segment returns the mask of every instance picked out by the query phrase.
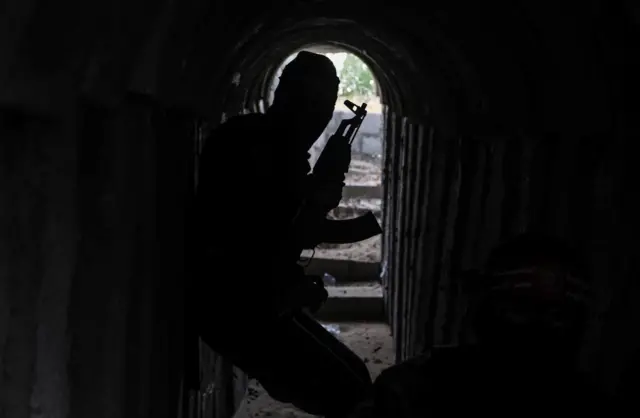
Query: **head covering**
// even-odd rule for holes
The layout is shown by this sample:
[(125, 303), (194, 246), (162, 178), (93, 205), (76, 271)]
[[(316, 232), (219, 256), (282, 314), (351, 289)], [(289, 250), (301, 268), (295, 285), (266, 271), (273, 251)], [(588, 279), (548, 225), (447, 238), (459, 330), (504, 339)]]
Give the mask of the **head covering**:
[(330, 59), (323, 55), (313, 53), (306, 51), (301, 51), (297, 55), (284, 69), (280, 77), (279, 83), (275, 93), (275, 99), (284, 95), (291, 95), (312, 94), (316, 95), (326, 93), (328, 97), (335, 101), (335, 97), (338, 89), (339, 81), (335, 67)]
[(502, 291), (510, 291), (534, 294), (542, 299), (552, 299), (559, 300), (565, 298), (572, 299), (576, 301), (585, 301), (589, 292), (588, 276), (578, 254), (568, 244), (557, 238), (528, 233), (520, 235), (506, 242), (494, 249), (487, 261), (484, 271), (484, 284), (489, 290)]
[(583, 331), (590, 300), (590, 291), (585, 271), (577, 254), (568, 244), (556, 238), (531, 234), (522, 234), (502, 244), (492, 251), (482, 272), (466, 278), (474, 281), (476, 307), (474, 321), (478, 334), (487, 341), (493, 341), (500, 344), (513, 343), (534, 347), (552, 342), (570, 348), (575, 347)]

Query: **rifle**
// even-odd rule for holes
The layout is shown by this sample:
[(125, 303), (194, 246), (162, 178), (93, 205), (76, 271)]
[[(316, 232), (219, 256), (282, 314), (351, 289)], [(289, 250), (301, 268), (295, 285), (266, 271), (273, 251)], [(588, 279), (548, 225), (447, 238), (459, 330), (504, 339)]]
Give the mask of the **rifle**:
[[(320, 229), (324, 232), (320, 242), (334, 244), (345, 244), (358, 242), (373, 237), (383, 232), (374, 214), (370, 211), (360, 217), (344, 220), (337, 220), (323, 219), (323, 224)], [(347, 141), (351, 146), (367, 114), (366, 108), (367, 104), (363, 103), (360, 107), (348, 100), (343, 103), (356, 115), (349, 119), (342, 120), (337, 130), (329, 139), (323, 151), (319, 157), (314, 167), (315, 170), (331, 163), (330, 159), (325, 151), (331, 148), (331, 141)]]
[[(292, 242), (286, 250), (286, 259), (298, 262), (303, 250), (313, 248), (304, 244), (303, 229), (298, 224), (303, 216), (310, 216), (311, 221), (320, 223), (313, 229), (321, 232), (322, 236), (315, 243), (325, 243), (342, 244), (358, 242), (380, 234), (382, 230), (374, 214), (370, 211), (360, 217), (344, 220), (334, 220), (326, 219), (324, 209), (316, 207), (305, 199), (303, 200), (291, 222), (290, 230)], [(331, 153), (332, 143), (339, 141), (347, 141), (351, 145), (367, 113), (365, 104), (358, 106), (347, 100), (343, 103), (355, 114), (352, 118), (343, 120), (336, 131), (329, 139), (315, 165), (313, 171), (320, 170), (330, 170), (333, 163)], [(300, 311), (308, 308), (307, 301), (294, 295), (280, 307), (279, 315), (291, 314), (298, 315)]]
[[(383, 232), (374, 214), (370, 211), (360, 217), (344, 220), (333, 220), (324, 218), (318, 230), (322, 231), (322, 236), (319, 241), (320, 243), (342, 244), (353, 243), (368, 239)], [(363, 121), (367, 114), (366, 107), (366, 102), (359, 106), (346, 99), (344, 103), (355, 115), (351, 118), (342, 120), (337, 130), (328, 140), (313, 169), (314, 173), (317, 169), (321, 171), (332, 164), (330, 152), (332, 147), (331, 144), (337, 141), (346, 141), (351, 145)], [(302, 204), (293, 220), (293, 225), (297, 221), (300, 214), (307, 209), (307, 202), (304, 200)]]

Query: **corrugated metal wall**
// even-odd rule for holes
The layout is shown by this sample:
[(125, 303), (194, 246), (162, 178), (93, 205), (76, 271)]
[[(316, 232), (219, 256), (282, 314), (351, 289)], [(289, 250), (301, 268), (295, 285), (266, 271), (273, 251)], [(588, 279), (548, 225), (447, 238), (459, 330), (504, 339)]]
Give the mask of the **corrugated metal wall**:
[[(227, 360), (215, 352), (198, 338), (196, 329), (196, 334), (192, 334), (191, 338), (196, 337), (197, 341), (192, 340), (191, 344), (197, 344), (197, 351), (191, 350), (188, 355), (197, 356), (196, 364), (190, 363), (199, 370), (200, 385), (199, 390), (188, 390), (186, 386), (182, 386), (181, 404), (179, 416), (183, 418), (228, 418), (233, 416), (244, 396), (248, 383), (248, 376)], [(198, 182), (199, 158), (203, 149), (207, 135), (216, 126), (197, 120), (192, 142), (193, 148), (191, 171), (194, 175), (190, 180), (189, 190), (195, 192)], [(197, 227), (195, 224), (190, 227)]]
[[(621, 206), (625, 195), (622, 185), (637, 165), (628, 160), (623, 143), (605, 135), (590, 137), (545, 135), (545, 139), (525, 136), (505, 136), (466, 138), (448, 137), (439, 133), (430, 119), (415, 123), (386, 110), (384, 202), (383, 280), (389, 320), (393, 331), (398, 362), (434, 344), (455, 343), (464, 307), (455, 282), (455, 269), (479, 267), (492, 248), (502, 239), (527, 230), (539, 231), (563, 236), (584, 251), (594, 277), (599, 312), (606, 310), (614, 288), (619, 295), (626, 291), (610, 276), (623, 273), (613, 261), (616, 257), (629, 268), (624, 274), (631, 274), (630, 262), (634, 256), (631, 248), (618, 245), (617, 252), (612, 246), (624, 223), (633, 221), (633, 215)], [(594, 329), (603, 325), (597, 320)], [(628, 215), (620, 217), (622, 210)]]

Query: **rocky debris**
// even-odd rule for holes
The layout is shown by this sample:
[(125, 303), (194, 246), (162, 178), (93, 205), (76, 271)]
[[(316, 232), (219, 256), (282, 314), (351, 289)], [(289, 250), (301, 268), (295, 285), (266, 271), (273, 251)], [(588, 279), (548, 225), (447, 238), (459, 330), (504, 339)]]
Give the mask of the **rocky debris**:
[(324, 244), (316, 248), (314, 257), (347, 260), (373, 262), (379, 262), (381, 258), (380, 254), (381, 250), (381, 236), (377, 236), (366, 240), (351, 244)]
[(359, 186), (376, 187), (381, 186), (382, 182), (382, 175), (378, 173), (350, 173), (346, 176), (345, 183), (346, 186)]
[(373, 212), (379, 220), (380, 223), (382, 212), (382, 199), (372, 198), (350, 198), (348, 199), (343, 199), (340, 203), (339, 207), (333, 210), (329, 214), (329, 218), (334, 219), (347, 219), (360, 216), (369, 211)]

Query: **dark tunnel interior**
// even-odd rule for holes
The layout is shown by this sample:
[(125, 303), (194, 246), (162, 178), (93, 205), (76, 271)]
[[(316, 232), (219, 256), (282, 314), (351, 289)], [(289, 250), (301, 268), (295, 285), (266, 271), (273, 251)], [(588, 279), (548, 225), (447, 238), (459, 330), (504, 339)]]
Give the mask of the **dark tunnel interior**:
[[(437, 346), (460, 344), (464, 337), (466, 302), (456, 279), (464, 272), (480, 268), (498, 244), (525, 231), (559, 237), (581, 252), (593, 289), (587, 328), (579, 349), (579, 366), (621, 406), (637, 408), (640, 338), (640, 260), (637, 183), (640, 168), (633, 147), (640, 135), (638, 100), (640, 6), (632, 1), (560, 2), (519, 0), (409, 2), (405, 1), (270, 0), (257, 3), (223, 0), (131, 0), (54, 2), (10, 0), (0, 10), (0, 349), (0, 417), (135, 417), (232, 418), (249, 395), (249, 375), (197, 338), (203, 311), (195, 315), (194, 295), (211, 291), (195, 278), (198, 222), (194, 216), (205, 138), (234, 115), (264, 112), (273, 78), (282, 62), (296, 51), (323, 44), (356, 54), (370, 68), (380, 88), (382, 108), (381, 259), (373, 271), (380, 298), (393, 363), (400, 363)], [(236, 209), (222, 196), (216, 196), (215, 231), (237, 228), (229, 222)], [(250, 263), (241, 266), (210, 265), (212, 280), (234, 280)], [(228, 166), (230, 185), (240, 163), (221, 151), (213, 154), (214, 165)], [(237, 250), (243, 254), (270, 245), (248, 236)], [(231, 321), (253, 312), (239, 304), (228, 307), (223, 316)], [(239, 183), (233, 187), (241, 194), (254, 187)], [(211, 241), (221, 247), (226, 244), (213, 234)]]

